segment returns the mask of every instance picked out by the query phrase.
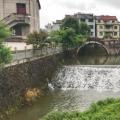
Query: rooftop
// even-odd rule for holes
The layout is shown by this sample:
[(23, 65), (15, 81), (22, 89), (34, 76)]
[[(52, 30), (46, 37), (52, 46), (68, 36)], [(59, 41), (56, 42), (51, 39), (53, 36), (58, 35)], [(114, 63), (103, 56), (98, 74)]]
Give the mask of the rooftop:
[(107, 16), (102, 15), (101, 17), (100, 15), (100, 19), (104, 21), (115, 20), (117, 20), (117, 17), (116, 16), (112, 16), (106, 15)]

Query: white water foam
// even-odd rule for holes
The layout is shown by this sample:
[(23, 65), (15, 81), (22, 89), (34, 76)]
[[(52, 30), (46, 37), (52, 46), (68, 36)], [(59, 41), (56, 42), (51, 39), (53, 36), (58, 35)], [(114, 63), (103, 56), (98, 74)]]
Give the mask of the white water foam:
[(93, 89), (99, 91), (113, 91), (117, 92), (120, 91), (120, 66), (81, 66), (77, 65), (79, 66), (64, 66), (58, 73), (54, 79), (54, 82), (52, 83), (57, 89), (57, 87), (63, 89), (63, 90), (74, 89), (86, 90)]

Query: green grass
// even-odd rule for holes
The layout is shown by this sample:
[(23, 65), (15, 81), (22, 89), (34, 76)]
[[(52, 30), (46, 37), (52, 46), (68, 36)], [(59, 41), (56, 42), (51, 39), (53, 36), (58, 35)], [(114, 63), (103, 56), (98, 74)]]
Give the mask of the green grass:
[(120, 99), (111, 99), (113, 98), (105, 100), (104, 101), (100, 101), (91, 105), (91, 106), (87, 111), (83, 112), (54, 112), (50, 113), (41, 119), (39, 120), (120, 120)]

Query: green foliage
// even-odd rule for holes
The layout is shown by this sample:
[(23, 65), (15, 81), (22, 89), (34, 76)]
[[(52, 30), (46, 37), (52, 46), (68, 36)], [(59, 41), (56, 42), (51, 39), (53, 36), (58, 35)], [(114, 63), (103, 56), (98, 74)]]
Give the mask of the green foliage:
[(74, 39), (75, 37), (75, 33), (74, 29), (70, 28), (66, 28), (68, 29), (63, 29), (61, 32), (61, 37), (62, 37), (61, 41), (63, 45), (63, 47), (64, 49), (74, 47), (75, 45)]
[(80, 34), (88, 37), (90, 36), (90, 28), (85, 22), (81, 22), (83, 23), (80, 23)]
[(92, 104), (92, 105), (88, 111), (82, 112), (53, 112), (48, 114), (48, 115), (41, 119), (39, 120), (120, 120), (120, 99), (106, 99), (108, 100), (100, 101), (99, 102), (95, 104), (96, 103)]
[(83, 35), (76, 35), (75, 37), (75, 41), (77, 46), (81, 45), (86, 42), (88, 37)]
[(1, 45), (3, 41), (11, 35), (10, 29), (3, 23), (0, 22), (0, 43)]
[(79, 26), (79, 22), (76, 18), (69, 16), (70, 17), (66, 17), (63, 21), (63, 24), (61, 26), (62, 29), (66, 28), (70, 28), (74, 29), (76, 34), (79, 34), (79, 28), (80, 30)]
[(4, 64), (9, 63), (12, 59), (11, 51), (10, 48), (8, 48), (1, 44), (0, 47), (0, 64)]
[(57, 31), (52, 32), (50, 36), (51, 40), (52, 41), (58, 44), (58, 43), (62, 43), (63, 48), (64, 50), (69, 48), (73, 48), (78, 46), (84, 43), (87, 39), (87, 37), (83, 35), (76, 34), (74, 29), (72, 28), (68, 28), (64, 29), (61, 29)]
[(11, 34), (11, 33), (8, 27), (4, 24), (0, 22), (0, 64), (2, 64), (9, 63), (12, 59), (11, 51), (9, 47), (8, 49), (7, 47), (3, 45), (4, 40), (10, 36)]
[(44, 47), (48, 36), (46, 32), (42, 30), (38, 31), (40, 32), (33, 31), (35, 32), (29, 34), (28, 36), (27, 43), (29, 44), (33, 44), (33, 47), (36, 48), (43, 48)]
[(62, 37), (61, 33), (62, 35), (62, 30), (57, 30), (59, 31), (52, 31), (49, 36), (50, 36), (50, 42), (55, 42), (56, 44), (61, 43), (62, 43)]
[(53, 41), (58, 44), (58, 43), (62, 43), (64, 51), (65, 49), (66, 51), (66, 49), (75, 47), (79, 46), (85, 42), (90, 35), (90, 30), (89, 26), (85, 23), (83, 23), (79, 24), (79, 22), (76, 18), (72, 17), (68, 16), (70, 17), (66, 17), (63, 21), (62, 26), (61, 24), (61, 29), (57, 31), (53, 31), (50, 35), (51, 41)]

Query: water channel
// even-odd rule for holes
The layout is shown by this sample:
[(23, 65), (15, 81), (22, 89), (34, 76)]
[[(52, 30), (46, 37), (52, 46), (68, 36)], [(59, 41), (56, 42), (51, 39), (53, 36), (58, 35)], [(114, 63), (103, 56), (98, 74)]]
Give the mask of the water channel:
[(49, 91), (47, 95), (42, 96), (36, 104), (30, 107), (25, 108), (20, 111), (16, 114), (12, 116), (11, 120), (38, 120), (42, 117), (48, 113), (52, 111), (83, 111), (87, 109), (91, 104), (91, 103), (95, 102), (99, 100), (104, 100), (104, 99), (113, 97), (116, 98), (120, 97), (120, 56), (115, 56), (111, 57), (103, 56), (104, 57), (98, 56), (93, 56), (91, 57), (84, 57), (66, 60), (64, 65), (56, 71), (56, 75), (54, 76), (52, 81), (49, 85), (50, 93)]

